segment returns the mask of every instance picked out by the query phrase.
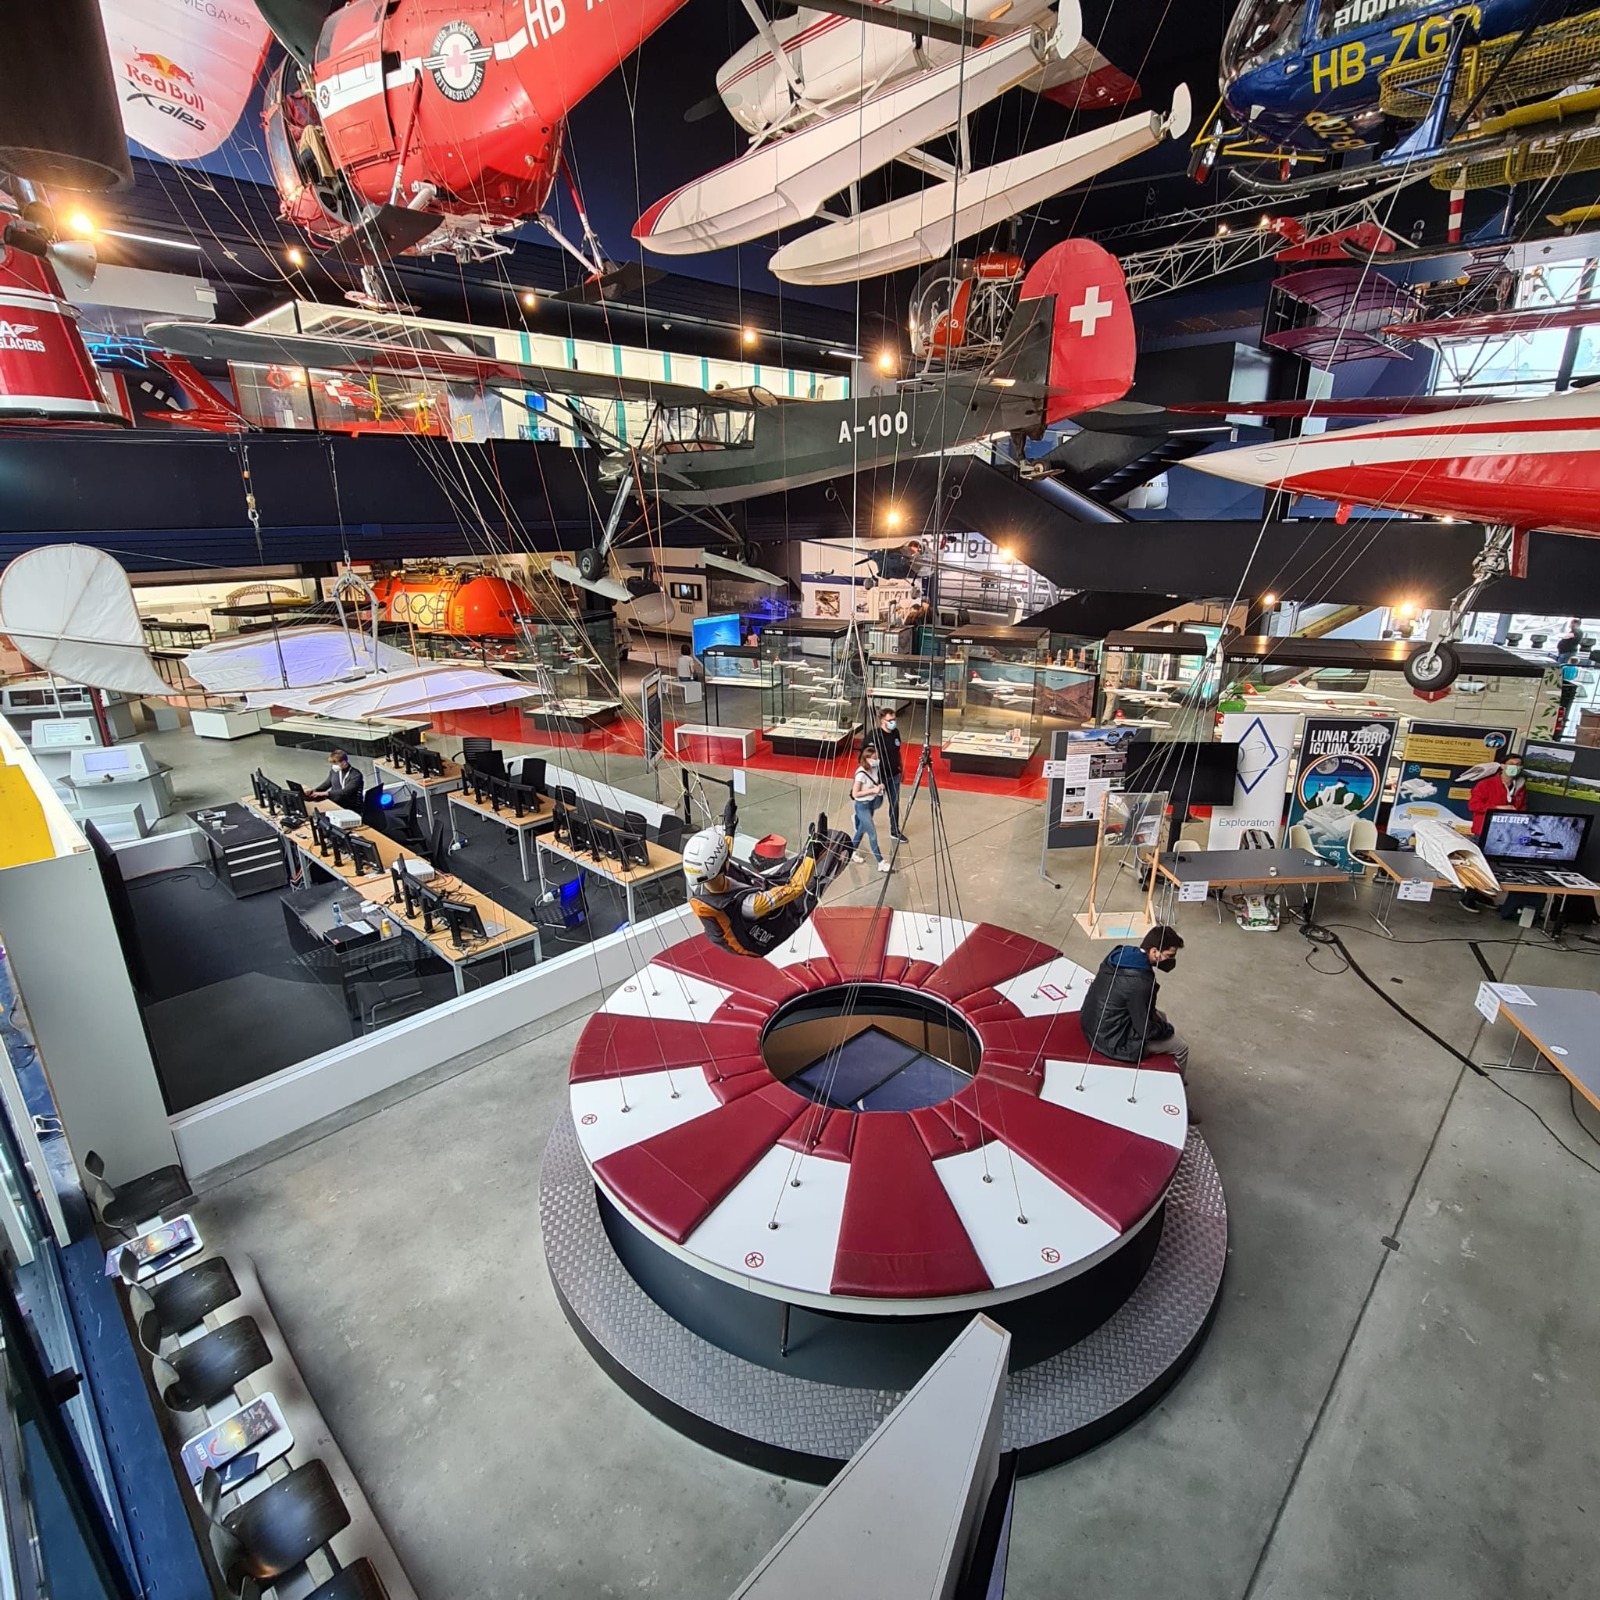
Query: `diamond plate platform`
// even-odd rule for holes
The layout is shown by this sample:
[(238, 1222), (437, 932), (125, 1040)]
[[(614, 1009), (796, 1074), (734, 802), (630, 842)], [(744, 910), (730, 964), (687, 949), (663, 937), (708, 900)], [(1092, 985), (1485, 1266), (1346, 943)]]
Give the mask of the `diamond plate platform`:
[[(820, 1482), (830, 1479), (902, 1397), (897, 1389), (851, 1387), (787, 1375), (729, 1353), (683, 1327), (648, 1296), (618, 1260), (603, 1224), (592, 1176), (584, 1162), (570, 1115), (563, 1111), (545, 1149), (540, 1182), (540, 1215), (547, 1262), (563, 1311), (591, 1354), (619, 1384), (655, 1414), (703, 1444), (766, 1470)], [(1204, 1141), (1192, 1129), (1167, 1198), (1161, 1241), (1139, 1286), (1105, 1322), (1069, 1348), (1010, 1375), (1002, 1447), (1020, 1452), (1022, 1471), (1036, 1471), (1085, 1450), (1131, 1422), (1164, 1394), (1202, 1343), (1218, 1300), (1227, 1253), (1227, 1213), (1220, 1178)]]

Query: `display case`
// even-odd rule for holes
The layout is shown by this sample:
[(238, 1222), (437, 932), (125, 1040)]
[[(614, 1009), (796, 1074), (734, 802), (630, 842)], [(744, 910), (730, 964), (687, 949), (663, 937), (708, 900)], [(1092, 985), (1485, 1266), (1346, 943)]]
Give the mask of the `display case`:
[(1151, 737), (1188, 740), (1209, 739), (1218, 690), (1213, 637), (1206, 632), (1113, 631), (1106, 637), (1101, 657), (1101, 722), (1150, 730)]
[[(541, 732), (583, 733), (616, 721), (621, 713), (619, 657), (615, 618), (607, 613), (577, 617), (539, 617), (526, 620), (523, 627), (525, 654), (529, 659), (517, 674), (530, 679), (541, 692), (539, 699), (521, 703), (522, 716)], [(511, 670), (506, 665), (495, 663), (500, 671)]]
[(701, 657), (705, 690), (707, 721), (718, 726), (753, 729), (762, 726), (765, 714), (765, 693), (776, 685), (776, 672), (772, 663), (763, 659), (757, 646), (717, 644), (706, 648)]
[(1093, 674), (1047, 667), (1049, 635), (1045, 630), (1014, 627), (968, 628), (947, 631), (942, 752), (952, 771), (1018, 778), (1039, 750), (1042, 718), (1048, 706), (1053, 722), (1080, 726), (1093, 714)]
[(767, 626), (760, 635), (761, 660), (771, 668), (773, 684), (765, 693), (763, 728), (775, 754), (811, 757), (841, 754), (861, 729), (858, 715), (863, 690), (850, 624), (838, 620), (790, 618)]
[(945, 674), (947, 663), (943, 656), (928, 657), (911, 653), (869, 654), (867, 661), (867, 701), (873, 713), (890, 706), (899, 713), (931, 702), (941, 707), (945, 698)]

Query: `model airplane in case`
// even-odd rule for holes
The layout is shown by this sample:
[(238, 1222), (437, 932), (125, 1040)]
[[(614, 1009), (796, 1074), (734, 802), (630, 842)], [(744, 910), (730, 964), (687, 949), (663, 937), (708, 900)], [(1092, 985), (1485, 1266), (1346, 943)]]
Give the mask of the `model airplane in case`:
[[(737, 245), (822, 216), (825, 224), (780, 247), (769, 264), (775, 277), (807, 286), (846, 283), (928, 263), (948, 255), (953, 246), (1187, 130), (1191, 106), (1181, 86), (1168, 114), (1143, 113), (973, 171), (966, 119), (1012, 88), (1027, 87), (1084, 108), (1119, 104), (1136, 95), (1139, 87), (1083, 40), (1078, 0), (1061, 0), (1054, 13), (1036, 0), (998, 7), (975, 0), (886, 0), (880, 4), (826, 0), (775, 23), (745, 0), (759, 35), (723, 65), (717, 76), (719, 97), (753, 141), (747, 154), (662, 198), (639, 218), (634, 236), (653, 253), (692, 254)], [(828, 211), (828, 203), (891, 162), (902, 162), (939, 180), (915, 193), (866, 210)], [(925, 147), (951, 132), (959, 134), (960, 158), (955, 165)]]

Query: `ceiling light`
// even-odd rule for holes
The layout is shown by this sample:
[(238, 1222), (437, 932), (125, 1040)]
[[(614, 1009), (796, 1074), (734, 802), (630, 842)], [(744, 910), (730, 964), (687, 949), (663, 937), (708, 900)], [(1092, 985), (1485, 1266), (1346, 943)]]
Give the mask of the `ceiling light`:
[(876, 361), (877, 367), (880, 372), (886, 374), (891, 374), (896, 370), (897, 364), (896, 354), (891, 350), (886, 348), (879, 352)]
[(73, 233), (85, 237), (92, 236), (96, 231), (96, 222), (86, 211), (78, 210), (72, 213), (68, 219), (68, 226)]
[(1267, 593), (1261, 597), (1261, 604), (1264, 609), (1270, 609), (1276, 607), (1278, 603), (1278, 597), (1272, 593)]
[(757, 331), (750, 327), (744, 327), (741, 332), (742, 343), (747, 347), (753, 346), (757, 341)]
[(201, 245), (195, 241), (173, 239), (109, 229), (102, 229), (104, 236), (132, 242), (174, 249), (183, 249), (203, 254)]
[(1016, 558), (1014, 550), (1009, 547), (999, 547), (997, 552), (1000, 558), (1008, 562), (1015, 562)]
[(837, 348), (826, 348), (823, 353), (828, 356), (853, 362), (861, 360), (860, 353)]
[(1402, 618), (1408, 619), (1415, 616), (1417, 608), (1414, 603), (1407, 601), (1401, 603), (1396, 609), (1396, 614)]
[(885, 517), (885, 525), (892, 530), (899, 528), (902, 521), (902, 513), (898, 507), (891, 506), (888, 510)]
[(1013, 8), (1013, 0), (1002, 0), (1004, 1), (988, 13), (988, 20), (996, 21), (1007, 15)]
[(302, 267), (305, 263), (305, 253), (299, 246), (290, 246), (286, 253), (286, 259), (291, 266), (297, 269)]
[(1219, 223), (1215, 232), (1218, 237), (1226, 236), (1230, 231), (1227, 223)]
[(538, 297), (533, 291), (524, 291), (520, 297), (522, 306), (527, 310), (537, 309)]

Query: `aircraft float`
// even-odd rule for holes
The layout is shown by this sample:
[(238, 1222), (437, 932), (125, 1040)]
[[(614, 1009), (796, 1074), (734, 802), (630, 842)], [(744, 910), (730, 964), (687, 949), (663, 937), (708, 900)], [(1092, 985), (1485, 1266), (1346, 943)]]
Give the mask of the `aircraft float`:
[[(1116, 105), (1138, 94), (1138, 86), (1083, 39), (1078, 0), (1060, 0), (1053, 13), (1039, 0), (996, 6), (989, 0), (822, 1), (770, 22), (754, 0), (744, 0), (758, 34), (716, 74), (720, 101), (752, 138), (747, 154), (665, 196), (641, 215), (633, 234), (650, 252), (678, 255), (718, 250), (821, 217), (824, 225), (787, 242), (772, 255), (769, 268), (779, 279), (808, 286), (846, 283), (936, 261), (958, 244), (1188, 129), (1188, 89), (1178, 88), (1169, 114), (1141, 113), (981, 169), (971, 168), (968, 118), (982, 106), (1020, 85), (1083, 109)], [(851, 199), (861, 178), (896, 161), (937, 179), (920, 191), (869, 209), (827, 210), (836, 195)], [(960, 140), (955, 164), (925, 147), (953, 131)]]
[[(153, 324), (146, 331), (153, 341), (181, 356), (339, 372), (401, 374), (488, 385), (514, 400), (519, 393), (538, 392), (603, 454), (600, 470), (614, 496), (599, 543), (579, 555), (576, 567), (552, 564), (555, 575), (623, 601), (638, 595), (606, 575), (611, 550), (644, 526), (643, 505), (652, 498), (684, 512), (723, 538), (743, 542), (722, 507), (758, 496), (914, 459), (997, 434), (1038, 438), (1048, 425), (1123, 397), (1132, 382), (1136, 344), (1131, 308), (1116, 258), (1088, 240), (1067, 240), (1046, 251), (1016, 282), (1015, 308), (1004, 328), (965, 322), (972, 305), (957, 279), (942, 312), (924, 306), (945, 351), (937, 374), (927, 368), (884, 393), (830, 401), (782, 398), (760, 388), (713, 390), (644, 378), (591, 374), (407, 345), (190, 323)], [(651, 408), (642, 436), (624, 440), (601, 424), (591, 401), (639, 401)], [(957, 327), (949, 317), (952, 303), (964, 310)]]
[(1243, 0), (1224, 37), (1220, 66), (1222, 98), (1194, 140), (1190, 171), (1203, 181), (1219, 158), (1239, 163), (1234, 176), (1249, 188), (1290, 196), (1367, 177), (1393, 179), (1399, 170), (1430, 175), (1436, 188), (1471, 189), (1559, 176), (1600, 166), (1600, 155), (1586, 141), (1600, 119), (1600, 92), (1593, 87), (1600, 62), (1600, 12), (1575, 0), (1342, 0)]
[(1528, 536), (1533, 530), (1600, 538), (1600, 389), (1588, 388), (1527, 400), (1461, 407), (1456, 411), (1399, 419), (1193, 457), (1186, 465), (1233, 482), (1336, 501), (1342, 521), (1356, 505), (1483, 523), (1485, 542), (1473, 565), (1470, 585), (1452, 600), (1442, 637), (1424, 644), (1407, 660), (1403, 673), (1413, 688), (1427, 694), (1448, 688), (1461, 670), (1457, 650), (1464, 619), (1486, 586), (1501, 578), (1526, 576)]

